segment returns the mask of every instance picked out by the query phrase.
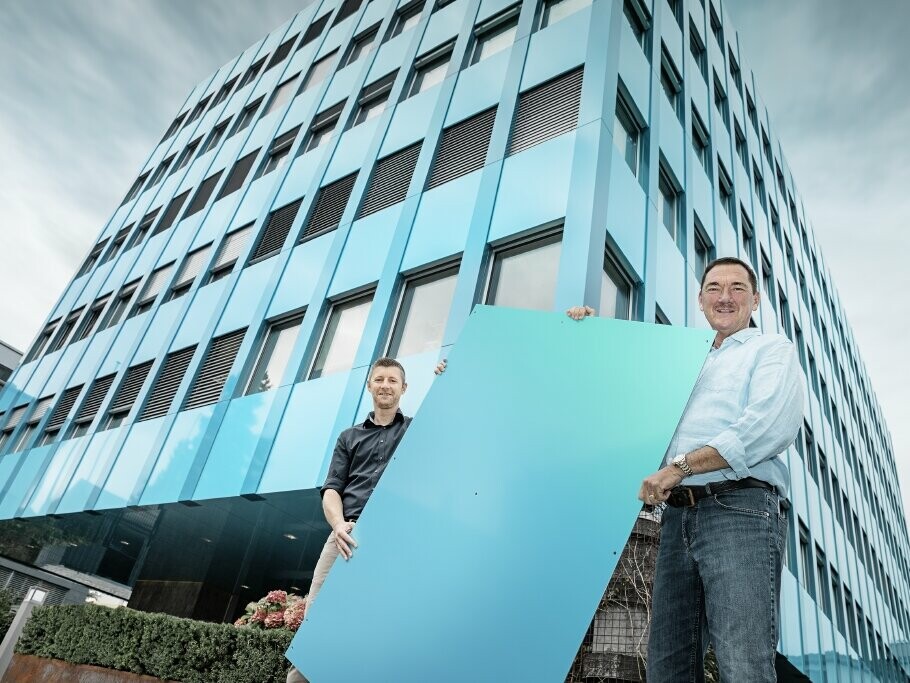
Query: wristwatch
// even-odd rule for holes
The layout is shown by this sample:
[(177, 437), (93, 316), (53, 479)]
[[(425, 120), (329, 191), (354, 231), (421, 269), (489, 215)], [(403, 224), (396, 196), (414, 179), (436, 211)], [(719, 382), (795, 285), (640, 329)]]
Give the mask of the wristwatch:
[(679, 454), (672, 459), (672, 464), (682, 471), (686, 477), (694, 475), (694, 473), (688, 463), (686, 458), (686, 454)]

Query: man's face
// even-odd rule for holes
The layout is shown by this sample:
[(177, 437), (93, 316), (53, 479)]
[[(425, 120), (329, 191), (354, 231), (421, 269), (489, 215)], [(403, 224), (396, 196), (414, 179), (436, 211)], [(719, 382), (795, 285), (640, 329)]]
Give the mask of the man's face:
[(735, 264), (721, 264), (713, 268), (708, 272), (704, 285), (699, 293), (699, 305), (712, 329), (727, 337), (749, 326), (751, 313), (758, 308), (759, 294), (752, 288), (747, 271), (742, 266)]
[(372, 372), (368, 382), (367, 388), (373, 399), (374, 409), (396, 409), (402, 395), (405, 391), (407, 386), (403, 379), (400, 369), (396, 367), (375, 367)]

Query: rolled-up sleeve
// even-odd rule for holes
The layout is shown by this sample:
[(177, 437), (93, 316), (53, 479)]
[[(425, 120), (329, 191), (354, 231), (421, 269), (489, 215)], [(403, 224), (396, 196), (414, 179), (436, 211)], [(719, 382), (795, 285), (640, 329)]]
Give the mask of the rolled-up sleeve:
[(327, 477), (321, 489), (320, 494), (324, 495), (325, 491), (331, 489), (343, 493), (348, 481), (351, 463), (351, 451), (340, 435), (335, 446)]
[(758, 359), (750, 380), (745, 408), (740, 418), (713, 438), (707, 444), (719, 452), (739, 479), (751, 476), (750, 468), (783, 452), (795, 439), (798, 433), (803, 413), (803, 383), (801, 371), (793, 344), (786, 339), (764, 350)]

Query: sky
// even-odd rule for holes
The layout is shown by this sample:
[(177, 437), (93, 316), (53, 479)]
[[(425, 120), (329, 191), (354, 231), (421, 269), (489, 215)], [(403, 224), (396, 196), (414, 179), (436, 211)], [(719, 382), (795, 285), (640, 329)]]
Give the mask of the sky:
[[(0, 0), (0, 257), (0, 340), (25, 350), (194, 85), (304, 7), (307, 0), (133, 0), (124, 3), (111, 0)], [(793, 174), (891, 431), (909, 519), (910, 505), (910, 366), (901, 350), (910, 336), (906, 259), (910, 208), (910, 93), (904, 74), (910, 51), (904, 28), (910, 24), (910, 2), (899, 0), (726, 0), (725, 6), (742, 42), (745, 69), (751, 68)]]

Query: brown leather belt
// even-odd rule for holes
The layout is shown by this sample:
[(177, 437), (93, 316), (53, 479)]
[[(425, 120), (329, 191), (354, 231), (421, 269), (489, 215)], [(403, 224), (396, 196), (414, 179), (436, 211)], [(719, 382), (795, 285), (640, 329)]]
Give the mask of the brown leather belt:
[(772, 485), (764, 481), (750, 477), (739, 480), (709, 483), (702, 486), (677, 486), (672, 489), (666, 504), (675, 507), (690, 507), (696, 505), (701, 499), (718, 494), (748, 488), (759, 488), (767, 490), (775, 490)]

